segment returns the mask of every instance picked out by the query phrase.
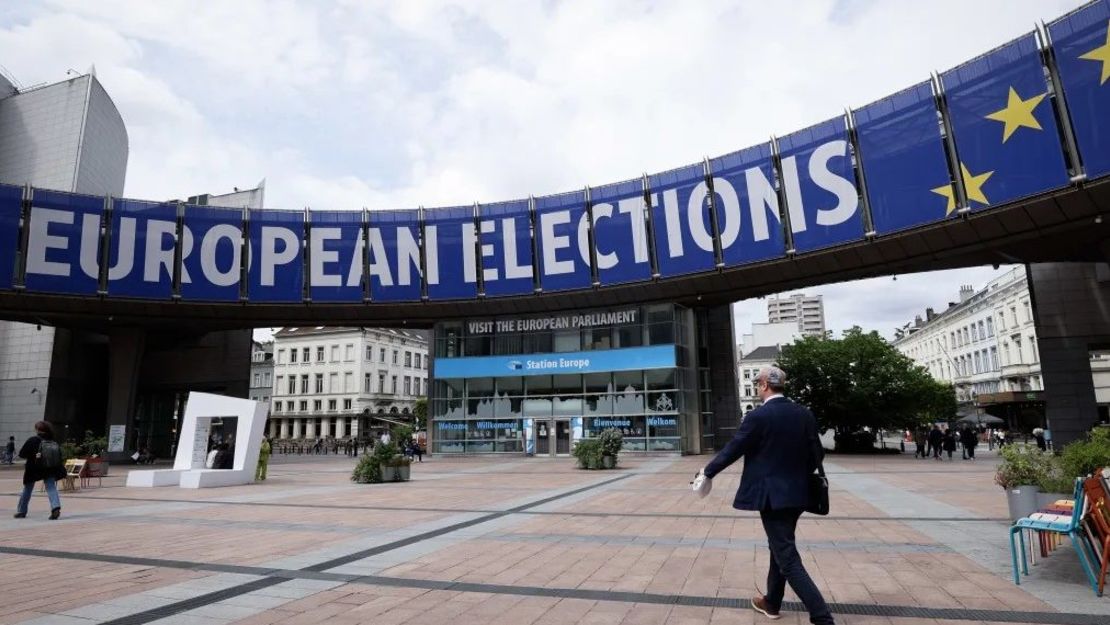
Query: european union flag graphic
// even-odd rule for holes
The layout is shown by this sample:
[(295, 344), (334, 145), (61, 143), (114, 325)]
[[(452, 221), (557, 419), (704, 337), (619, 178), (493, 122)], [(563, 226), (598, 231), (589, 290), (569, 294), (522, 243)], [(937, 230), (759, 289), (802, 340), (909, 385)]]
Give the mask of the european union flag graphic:
[[(1048, 85), (1034, 37), (1031, 33), (943, 74), (941, 78), (948, 104), (960, 171), (972, 210), (1002, 204), (1064, 186), (1069, 183), (1058, 130), (1048, 95)], [(949, 184), (931, 190), (942, 198), (948, 213), (956, 208), (954, 192)]]
[(1103, 1), (1091, 4), (1050, 24), (1048, 28), (1072, 125), (1085, 172), (1090, 180), (1110, 173), (1110, 114), (1110, 2)]

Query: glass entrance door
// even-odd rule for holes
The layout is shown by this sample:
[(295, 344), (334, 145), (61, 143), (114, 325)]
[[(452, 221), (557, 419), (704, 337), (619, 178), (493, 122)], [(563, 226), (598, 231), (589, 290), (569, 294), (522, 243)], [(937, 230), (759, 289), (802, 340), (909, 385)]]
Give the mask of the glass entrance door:
[(554, 423), (555, 447), (555, 455), (570, 455), (571, 433), (571, 427), (569, 419), (557, 419)]
[(538, 456), (548, 456), (553, 454), (552, 437), (552, 423), (548, 420), (536, 420), (536, 431), (535, 438), (536, 442), (535, 453)]

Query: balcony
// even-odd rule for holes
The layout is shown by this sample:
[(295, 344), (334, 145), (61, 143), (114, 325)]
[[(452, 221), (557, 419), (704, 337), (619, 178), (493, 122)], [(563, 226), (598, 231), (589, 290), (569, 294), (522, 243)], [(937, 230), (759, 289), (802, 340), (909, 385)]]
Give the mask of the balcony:
[(1040, 369), (1039, 365), (1023, 363), (1005, 365), (1001, 369), (1001, 377), (1007, 378), (1018, 377), (1025, 377), (1030, 375), (1039, 373)]

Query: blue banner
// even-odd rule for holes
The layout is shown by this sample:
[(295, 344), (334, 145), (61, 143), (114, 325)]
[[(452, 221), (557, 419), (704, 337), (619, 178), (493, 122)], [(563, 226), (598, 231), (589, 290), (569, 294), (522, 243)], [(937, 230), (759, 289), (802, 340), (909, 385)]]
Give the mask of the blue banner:
[(1110, 2), (1103, 1), (1090, 4), (1052, 23), (1048, 28), (1071, 121), (1083, 165), (1088, 178), (1093, 179), (1110, 173), (1110, 112)]
[(303, 300), (304, 262), (303, 246), (304, 234), (304, 213), (299, 211), (262, 210), (250, 210), (249, 236), (250, 255), (248, 273), (249, 278), (248, 299), (255, 302), (299, 302)]
[[(950, 114), (955, 143), (968, 200), (973, 210), (979, 210), (1064, 186), (1069, 183), (1043, 68), (1034, 36), (1030, 34), (941, 75)], [(954, 192), (946, 185), (934, 190), (946, 208), (954, 205)]]
[(175, 249), (177, 230), (177, 203), (154, 203), (116, 198), (113, 202), (110, 237), (107, 292), (111, 295), (145, 298), (172, 299)]
[(591, 189), (591, 198), (596, 258), (599, 280), (602, 285), (625, 283), (650, 279), (652, 273), (649, 252), (647, 220), (642, 179), (636, 179)]
[(874, 230), (879, 234), (885, 234), (940, 220), (955, 213), (954, 202), (946, 207), (932, 190), (947, 187), (952, 183), (940, 129), (933, 91), (929, 81), (925, 81), (853, 112), (861, 159)]
[(582, 191), (535, 198), (537, 247), (539, 256), (540, 284), (545, 292), (589, 288), (592, 284), (588, 227), (589, 223)]
[(97, 293), (100, 261), (100, 222), (104, 206), (104, 197), (78, 195), (48, 190), (35, 189), (28, 227), (25, 286), (30, 291), (89, 295)]
[(363, 274), (365, 261), (362, 220), (364, 214), (360, 211), (311, 211), (310, 216), (310, 270), (309, 274), (310, 294), (313, 301), (339, 302), (361, 302), (364, 298), (364, 288)]
[(477, 294), (476, 232), (473, 206), (429, 209), (425, 210), (425, 234), (428, 244), (426, 250), (426, 265), (429, 299), (437, 300), (475, 298)]
[(671, 368), (676, 367), (676, 350), (674, 345), (655, 345), (651, 346), (591, 351), (518, 355), (447, 358), (437, 358), (435, 362), (435, 379), (527, 376)]
[(183, 299), (221, 301), (238, 301), (240, 294), (242, 242), (242, 211), (238, 209), (216, 208), (204, 206), (186, 205), (182, 246), (181, 294)]
[(19, 223), (21, 211), (23, 189), (20, 187), (0, 184), (0, 289), (9, 290), (13, 283), (16, 253), (19, 245)]
[(716, 267), (712, 225), (710, 219), (703, 164), (699, 163), (649, 176), (649, 185), (653, 200), (652, 215), (659, 275), (666, 277), (710, 270)]
[(735, 266), (783, 256), (785, 252), (784, 233), (781, 221), (781, 213), (774, 184), (771, 146), (769, 142), (709, 160), (713, 177), (714, 205), (717, 216), (723, 260), (726, 265)]
[(479, 205), (479, 232), (481, 263), (485, 293), (489, 297), (532, 294), (534, 290), (532, 262), (531, 216), (528, 199)]
[(372, 211), (369, 216), (368, 241), (368, 260), (372, 301), (420, 301), (422, 294), (422, 279), (420, 255), (420, 211), (416, 209)]
[(781, 163), (794, 250), (798, 253), (815, 250), (862, 239), (864, 231), (852, 166), (846, 123), (841, 116), (778, 139)]

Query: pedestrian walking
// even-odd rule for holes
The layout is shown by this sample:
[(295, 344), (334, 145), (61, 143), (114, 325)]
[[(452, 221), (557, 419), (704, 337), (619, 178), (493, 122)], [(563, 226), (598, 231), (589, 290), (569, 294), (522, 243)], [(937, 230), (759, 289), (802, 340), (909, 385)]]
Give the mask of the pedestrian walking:
[(419, 443), (414, 439), (411, 443), (410, 452), (411, 456), (415, 456), (418, 461), (422, 463), (422, 459), (423, 451)]
[(711, 479), (741, 457), (745, 459), (742, 477), (733, 505), (735, 509), (759, 511), (771, 554), (766, 593), (751, 598), (752, 609), (777, 620), (787, 583), (802, 601), (814, 625), (833, 625), (834, 619), (821, 593), (806, 571), (795, 544), (795, 532), (798, 520), (809, 501), (809, 479), (820, 464), (824, 452), (818, 437), (816, 421), (811, 411), (782, 396), (787, 375), (778, 367), (764, 367), (756, 376), (754, 383), (763, 404), (746, 415), (734, 437), (701, 472), (706, 477)]
[(969, 460), (974, 461), (975, 457), (974, 455), (976, 447), (978, 443), (978, 434), (972, 427), (965, 427), (961, 435), (961, 443), (963, 447), (965, 456)]
[(957, 446), (957, 442), (955, 432), (950, 428), (945, 428), (943, 436), (943, 446), (944, 450), (947, 454), (949, 462), (953, 460), (953, 453)]
[(271, 454), (272, 448), (271, 444), (267, 438), (263, 437), (261, 444), (256, 470), (255, 481), (264, 481), (266, 477), (268, 462)]
[(939, 425), (934, 425), (928, 436), (929, 445), (932, 457), (938, 461), (942, 460), (941, 453), (942, 445), (944, 436), (940, 429)]
[(18, 501), (17, 508), (14, 518), (25, 518), (36, 481), (42, 480), (51, 506), (50, 520), (55, 520), (60, 517), (61, 505), (56, 482), (64, 478), (66, 473), (60, 445), (56, 442), (52, 425), (45, 421), (39, 421), (34, 424), (35, 435), (27, 439), (19, 451), (19, 457), (26, 460), (23, 482), (23, 490)]
[(10, 436), (4, 450), (2, 461), (5, 464), (14, 464), (15, 448), (15, 436)]
[(1034, 428), (1032, 432), (1036, 442), (1038, 448), (1043, 452), (1047, 451), (1047, 442), (1042, 428)]
[(915, 459), (919, 454), (922, 459), (927, 458), (927, 437), (926, 432), (922, 427), (917, 427), (914, 433), (914, 440), (916, 448), (915, 455)]

